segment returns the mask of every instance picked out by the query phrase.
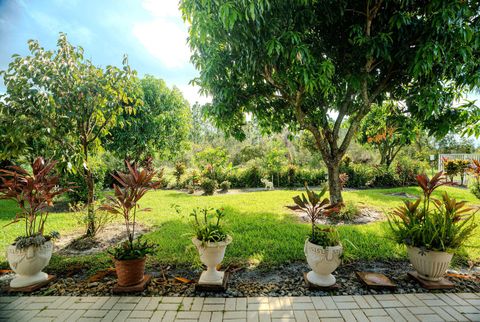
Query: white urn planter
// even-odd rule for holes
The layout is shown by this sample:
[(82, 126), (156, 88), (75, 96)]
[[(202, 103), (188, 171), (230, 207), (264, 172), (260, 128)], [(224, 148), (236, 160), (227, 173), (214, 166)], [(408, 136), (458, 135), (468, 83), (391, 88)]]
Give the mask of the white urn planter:
[(48, 264), (52, 255), (53, 249), (53, 245), (51, 241), (47, 241), (42, 246), (30, 246), (24, 249), (17, 249), (15, 245), (10, 245), (7, 250), (7, 257), (10, 267), (17, 275), (10, 283), (11, 288), (18, 288), (33, 285), (48, 279), (48, 275), (42, 271)]
[(407, 246), (407, 251), (408, 257), (411, 263), (417, 272), (419, 277), (425, 280), (432, 281), (437, 281), (441, 280), (444, 276), (450, 264), (453, 254), (445, 252), (435, 251), (426, 251), (416, 247)]
[(222, 285), (224, 277), (225, 272), (218, 271), (216, 267), (221, 263), (224, 257), (227, 246), (232, 242), (232, 238), (228, 235), (226, 240), (221, 242), (203, 242), (195, 237), (191, 239), (193, 243), (196, 247), (199, 253), (201, 262), (207, 266), (207, 270), (202, 272), (198, 284), (215, 285)]
[(324, 247), (312, 243), (307, 239), (304, 247), (304, 251), (308, 264), (313, 271), (308, 272), (306, 277), (309, 282), (317, 286), (326, 287), (334, 285), (336, 281), (335, 277), (331, 273), (335, 271), (337, 267), (341, 264), (341, 256), (343, 252), (343, 248), (341, 245)]

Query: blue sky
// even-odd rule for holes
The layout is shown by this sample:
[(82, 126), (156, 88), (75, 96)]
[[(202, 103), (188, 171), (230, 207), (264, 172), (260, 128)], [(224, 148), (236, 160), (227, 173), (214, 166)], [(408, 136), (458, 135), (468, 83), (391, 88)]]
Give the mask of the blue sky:
[[(178, 0), (25, 0), (0, 0), (0, 70), (6, 69), (11, 59), (11, 55), (16, 53), (22, 55), (28, 54), (27, 41), (36, 38), (44, 48), (55, 49), (59, 31), (66, 32), (71, 44), (83, 46), (86, 56), (99, 66), (120, 65), (124, 54), (128, 54), (130, 66), (138, 71), (139, 75), (150, 74), (164, 79), (170, 86), (175, 85), (180, 88), (188, 100), (192, 103), (196, 101), (204, 102), (208, 99), (200, 96), (197, 89), (187, 84), (197, 73), (189, 61), (190, 53), (187, 43), (187, 28), (178, 9)], [(0, 92), (4, 92), (4, 86), (0, 83)]]

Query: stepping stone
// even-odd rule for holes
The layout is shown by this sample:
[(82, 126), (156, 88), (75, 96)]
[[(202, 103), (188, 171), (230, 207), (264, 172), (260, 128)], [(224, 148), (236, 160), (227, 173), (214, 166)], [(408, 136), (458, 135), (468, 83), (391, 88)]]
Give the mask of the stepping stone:
[(224, 274), (223, 281), (221, 285), (217, 284), (199, 284), (198, 281), (195, 285), (195, 291), (198, 292), (224, 292), (226, 291), (228, 286), (229, 274), (228, 272), (224, 272)]
[(396, 288), (396, 286), (388, 277), (383, 274), (374, 272), (356, 272), (357, 277), (359, 278), (361, 282), (367, 286), (369, 288), (373, 288), (377, 289), (384, 288), (392, 289)]
[(425, 280), (419, 277), (417, 272), (415, 271), (410, 271), (412, 272), (408, 272), (408, 276), (415, 280), (416, 281), (424, 288), (429, 290), (444, 289), (448, 289), (455, 288), (455, 284), (446, 278), (444, 277), (438, 281), (431, 281)]
[(138, 284), (130, 286), (120, 286), (117, 284), (114, 286), (112, 291), (116, 294), (121, 293), (141, 292), (145, 290), (146, 286), (148, 285), (151, 280), (152, 276), (148, 274), (145, 274), (142, 282)]
[(29, 293), (38, 290), (56, 280), (56, 276), (52, 275), (48, 275), (48, 276), (47, 280), (38, 283), (33, 285), (23, 287), (13, 288), (15, 287), (10, 287), (8, 288), (8, 292), (22, 292)]

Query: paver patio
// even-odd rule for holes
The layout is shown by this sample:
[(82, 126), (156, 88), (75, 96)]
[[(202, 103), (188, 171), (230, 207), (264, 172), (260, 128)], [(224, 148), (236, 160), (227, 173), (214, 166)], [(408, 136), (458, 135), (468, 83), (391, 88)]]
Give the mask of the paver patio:
[(313, 297), (262, 297), (240, 298), (162, 297), (37, 297), (0, 297), (0, 321), (138, 321), (251, 321), (298, 321), (409, 321), (480, 321), (480, 293), (435, 294), (426, 292), (425, 294), (400, 294), (353, 296)]

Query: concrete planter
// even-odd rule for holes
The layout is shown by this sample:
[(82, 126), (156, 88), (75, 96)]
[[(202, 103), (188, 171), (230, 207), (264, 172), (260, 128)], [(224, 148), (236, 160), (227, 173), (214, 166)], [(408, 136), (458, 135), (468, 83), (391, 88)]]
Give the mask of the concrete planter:
[(411, 263), (417, 272), (420, 278), (430, 281), (438, 281), (443, 278), (448, 268), (452, 258), (454, 255), (446, 252), (432, 251), (424, 251), (419, 248), (415, 247), (408, 246), (407, 251), (408, 257)]
[(223, 281), (224, 273), (217, 270), (216, 268), (222, 261), (224, 257), (227, 246), (232, 242), (232, 238), (229, 235), (226, 240), (222, 242), (213, 243), (209, 242), (203, 242), (196, 238), (197, 237), (192, 238), (192, 242), (196, 247), (199, 253), (201, 262), (207, 266), (207, 270), (202, 273), (199, 280), (198, 284), (222, 285)]
[(329, 247), (325, 247), (314, 244), (308, 241), (308, 238), (305, 242), (304, 251), (308, 264), (312, 270), (307, 275), (307, 280), (311, 283), (319, 286), (326, 287), (334, 285), (336, 281), (335, 277), (331, 273), (335, 271), (337, 267), (342, 263), (340, 258), (343, 252), (343, 248), (341, 245)]
[(53, 249), (53, 245), (51, 241), (47, 241), (42, 246), (33, 246), (23, 249), (17, 249), (15, 245), (10, 245), (7, 249), (7, 257), (10, 267), (17, 275), (10, 283), (10, 287), (17, 288), (33, 285), (48, 279), (48, 275), (42, 271), (48, 264), (52, 255)]

